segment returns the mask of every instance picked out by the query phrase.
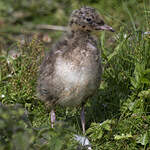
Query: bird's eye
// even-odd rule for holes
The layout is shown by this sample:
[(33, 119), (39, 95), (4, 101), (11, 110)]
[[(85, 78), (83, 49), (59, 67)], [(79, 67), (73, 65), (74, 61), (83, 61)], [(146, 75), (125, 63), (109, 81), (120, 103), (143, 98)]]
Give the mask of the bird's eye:
[(87, 18), (85, 19), (89, 22), (91, 22), (91, 18)]

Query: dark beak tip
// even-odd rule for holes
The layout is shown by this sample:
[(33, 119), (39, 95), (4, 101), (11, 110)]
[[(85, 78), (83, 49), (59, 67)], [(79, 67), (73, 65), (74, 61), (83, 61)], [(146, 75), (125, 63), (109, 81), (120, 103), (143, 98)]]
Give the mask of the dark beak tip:
[(115, 30), (113, 29), (109, 30), (112, 32), (115, 32)]
[(101, 25), (97, 26), (97, 29), (95, 30), (104, 30), (112, 32), (116, 32), (115, 31), (112, 27), (107, 25), (108, 24), (103, 24), (105, 25)]

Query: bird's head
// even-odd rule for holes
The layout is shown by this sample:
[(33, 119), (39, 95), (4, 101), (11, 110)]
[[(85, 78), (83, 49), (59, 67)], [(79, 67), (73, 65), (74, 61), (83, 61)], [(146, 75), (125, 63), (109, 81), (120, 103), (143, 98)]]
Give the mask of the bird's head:
[(94, 8), (88, 7), (82, 7), (82, 8), (75, 10), (72, 12), (71, 17), (69, 23), (69, 27), (70, 25), (71, 30), (75, 31), (78, 30), (86, 31), (101, 30), (107, 30), (113, 32), (115, 31), (109, 26), (105, 24), (103, 20), (100, 16), (100, 15)]

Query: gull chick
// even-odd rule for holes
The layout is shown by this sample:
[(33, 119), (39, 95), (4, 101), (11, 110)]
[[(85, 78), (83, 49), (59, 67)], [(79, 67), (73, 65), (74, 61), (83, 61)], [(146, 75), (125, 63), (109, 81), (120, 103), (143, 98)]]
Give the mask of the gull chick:
[(73, 107), (80, 105), (82, 106), (81, 113), (81, 121), (83, 133), (85, 133), (85, 124), (84, 105), (86, 101), (89, 97), (93, 96), (97, 89), (99, 88), (101, 79), (102, 71), (101, 63), (100, 50), (98, 49), (97, 42), (93, 37), (90, 32), (96, 30), (98, 31), (103, 30), (107, 30), (113, 32), (115, 31), (109, 26), (105, 24), (100, 15), (94, 8), (90, 7), (83, 7), (73, 11), (70, 18), (69, 25), (69, 29), (66, 35), (61, 38), (52, 48), (46, 55), (40, 67), (38, 80), (37, 91), (39, 98), (46, 103), (46, 104), (51, 110), (51, 126), (53, 127), (55, 120), (55, 114), (54, 110), (56, 105), (66, 106)]

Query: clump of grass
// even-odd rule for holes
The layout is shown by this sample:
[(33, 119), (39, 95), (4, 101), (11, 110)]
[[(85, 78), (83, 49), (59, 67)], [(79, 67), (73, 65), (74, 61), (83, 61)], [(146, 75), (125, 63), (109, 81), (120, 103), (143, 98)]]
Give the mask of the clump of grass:
[(23, 104), (30, 103), (34, 103), (35, 99), (35, 88), (36, 84), (37, 72), (40, 60), (41, 57), (44, 49), (41, 43), (37, 39), (33, 39), (31, 42), (26, 45), (21, 45), (17, 42), (16, 52), (21, 54), (16, 58), (14, 60), (11, 56), (7, 55), (7, 54), (1, 57), (1, 65), (3, 66), (1, 69), (1, 95), (4, 95), (2, 102), (7, 104), (8, 103), (13, 103), (15, 102)]
[(50, 126), (46, 126), (42, 128), (33, 128), (29, 119), (28, 118), (28, 113), (19, 105), (11, 105), (7, 106), (1, 105), (0, 110), (0, 133), (1, 131), (0, 138), (0, 144), (1, 150), (21, 149), (24, 150), (32, 150), (36, 149), (41, 150), (46, 150), (50, 149), (57, 150), (64, 150), (62, 149), (75, 150), (77, 147), (77, 143), (73, 140), (72, 135), (70, 132), (73, 132), (73, 128), (70, 127), (66, 124), (62, 123), (58, 123), (56, 129), (56, 130), (50, 128)]
[[(92, 116), (93, 111), (96, 118), (89, 117), (89, 120), (92, 119), (96, 122), (101, 119), (105, 122), (99, 123), (91, 123), (90, 128), (86, 131), (96, 149), (128, 149), (134, 150), (139, 149), (147, 149), (150, 145), (149, 141), (150, 137), (150, 128), (149, 126), (150, 122), (149, 118), (150, 102), (150, 53), (150, 40), (149, 36), (133, 31), (125, 36), (126, 32), (122, 29), (117, 37), (115, 48), (113, 52), (109, 48), (102, 47), (103, 52), (104, 64), (104, 71), (102, 83), (100, 90), (98, 94), (91, 103), (90, 108), (91, 112), (88, 116)], [(104, 34), (101, 38), (101, 42), (105, 42)], [(108, 118), (111, 120), (105, 121)]]
[[(46, 110), (42, 108), (44, 106), (37, 100), (36, 95), (36, 84), (38, 69), (39, 65), (44, 54), (44, 49), (43, 45), (38, 39), (35, 34), (33, 39), (29, 42), (24, 42), (26, 43), (22, 45), (21, 43), (16, 43), (15, 50), (17, 54), (20, 54), (15, 59), (13, 58), (9, 55), (9, 51), (3, 55), (1, 57), (1, 67), (2, 65), (0, 72), (0, 99), (3, 104), (14, 104), (16, 103), (23, 104), (26, 109), (30, 111), (31, 115), (31, 121), (33, 118), (34, 108), (39, 106), (41, 109), (37, 110), (39, 112), (35, 111), (35, 114), (40, 115)], [(12, 51), (11, 48), (10, 51)]]

